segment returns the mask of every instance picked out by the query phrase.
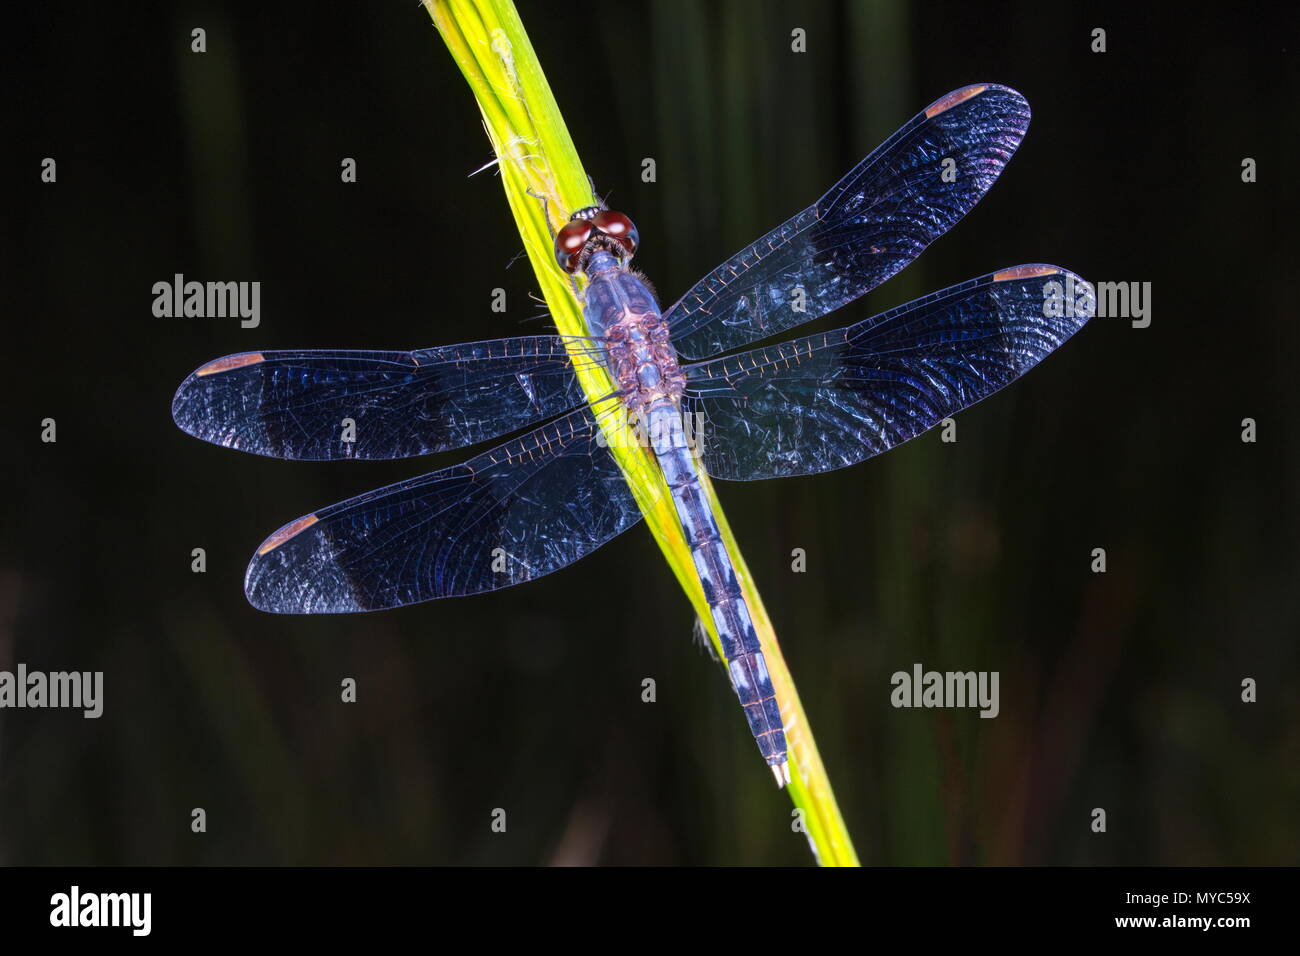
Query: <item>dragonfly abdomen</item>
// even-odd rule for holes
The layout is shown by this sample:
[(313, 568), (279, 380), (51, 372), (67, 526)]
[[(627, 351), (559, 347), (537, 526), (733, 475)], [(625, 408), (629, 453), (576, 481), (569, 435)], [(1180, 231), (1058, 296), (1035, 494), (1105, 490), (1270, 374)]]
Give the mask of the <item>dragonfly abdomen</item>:
[(789, 781), (786, 742), (779, 707), (751, 616), (732, 563), (703, 490), (684, 431), (679, 406), (665, 397), (653, 403), (647, 413), (651, 443), (666, 479), (718, 635), (729, 676), (757, 744), (766, 762), (771, 766), (779, 784)]

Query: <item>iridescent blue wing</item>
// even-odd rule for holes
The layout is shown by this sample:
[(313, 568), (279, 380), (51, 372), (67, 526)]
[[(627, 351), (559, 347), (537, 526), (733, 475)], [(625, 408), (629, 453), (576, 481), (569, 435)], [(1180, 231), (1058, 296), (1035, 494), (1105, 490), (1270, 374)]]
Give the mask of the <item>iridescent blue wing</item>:
[(894, 275), (963, 217), (992, 185), (1023, 138), (1030, 119), (1029, 105), (1016, 90), (984, 83), (954, 91), (921, 112), (861, 162), (816, 203), (720, 265), (685, 294), (665, 315), (677, 350), (688, 358), (702, 358), (734, 349), (814, 319), (852, 301)]
[(546, 335), (479, 342), (409, 352), (312, 350), (240, 353), (205, 364), (182, 383), (173, 400), (173, 416), (180, 429), (207, 442), (266, 456), (289, 459), (392, 459), (453, 449), (503, 435), (574, 408), (585, 401), (561, 336)]
[(896, 446), (1006, 386), (1044, 358), (1086, 323), (1094, 311), (1093, 289), (1080, 278), (1055, 266), (1025, 265), (968, 281), (849, 327), (686, 367), (687, 393), (682, 406), (696, 434), (707, 473), (723, 479), (746, 480), (812, 474), (848, 466)]
[(249, 602), (262, 610), (280, 613), (327, 613), (378, 610), (444, 597), (479, 593), (534, 579), (570, 564), (636, 523), (641, 513), (611, 452), (598, 441), (599, 427), (589, 408), (583, 408), (463, 463), (356, 497), (293, 521), (270, 536), (251, 559), (244, 583)]

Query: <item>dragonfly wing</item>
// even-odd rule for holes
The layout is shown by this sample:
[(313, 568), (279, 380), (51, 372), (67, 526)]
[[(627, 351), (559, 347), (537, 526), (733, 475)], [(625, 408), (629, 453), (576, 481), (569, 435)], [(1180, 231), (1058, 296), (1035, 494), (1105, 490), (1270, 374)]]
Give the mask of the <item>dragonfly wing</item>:
[(392, 459), (453, 449), (503, 435), (576, 407), (585, 401), (562, 338), (549, 335), (487, 341), (410, 352), (310, 350), (243, 353), (220, 358), (198, 369), (182, 383), (173, 401), (173, 416), (180, 429), (204, 441), (261, 455), (289, 459)]
[(250, 562), (244, 583), (249, 602), (262, 610), (280, 613), (333, 613), (383, 609), (445, 597), (479, 593), (534, 579), (570, 564), (636, 523), (641, 515), (612, 453), (597, 440), (599, 425), (586, 407), (463, 463), (356, 497), (293, 521), (266, 539)]
[(1027, 265), (971, 280), (848, 327), (687, 367), (687, 392), (683, 408), (694, 424), (707, 473), (723, 479), (748, 480), (819, 473), (851, 465), (903, 443), (1006, 386), (1044, 358), (1085, 324), (1094, 312), (1093, 288), (1077, 276), (1053, 266)]
[(665, 315), (677, 350), (688, 358), (701, 358), (729, 351), (812, 320), (854, 300), (901, 270), (967, 213), (993, 184), (1024, 136), (1030, 117), (1029, 105), (1016, 90), (985, 83), (953, 91), (916, 116), (854, 168), (813, 205), (723, 263), (689, 290)]

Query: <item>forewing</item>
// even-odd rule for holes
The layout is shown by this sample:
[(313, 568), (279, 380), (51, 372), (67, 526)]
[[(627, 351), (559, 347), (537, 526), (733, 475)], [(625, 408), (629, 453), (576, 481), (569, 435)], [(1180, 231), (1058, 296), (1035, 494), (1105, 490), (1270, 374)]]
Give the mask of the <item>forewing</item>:
[(461, 464), (362, 495), (291, 522), (264, 541), (250, 562), (244, 583), (249, 602), (263, 610), (280, 613), (327, 613), (378, 610), (445, 597), (474, 594), (532, 580), (570, 564), (636, 523), (641, 514), (612, 453), (598, 440), (599, 426), (586, 407)]
[(204, 441), (269, 457), (312, 460), (341, 459), (392, 459), (453, 449), (497, 437), (574, 408), (585, 401), (561, 337), (547, 335), (477, 342), (411, 352), (314, 350), (241, 353), (220, 358), (198, 369), (182, 383), (173, 401), (173, 418), (182, 430)]
[(966, 214), (993, 184), (1024, 136), (1030, 117), (1029, 105), (1017, 91), (990, 83), (955, 90), (916, 116), (854, 168), (813, 205), (723, 263), (689, 290), (665, 315), (677, 350), (688, 358), (700, 358), (729, 351), (819, 317), (859, 297), (899, 271)]
[(682, 407), (693, 423), (707, 473), (723, 479), (747, 480), (818, 473), (851, 465), (907, 441), (1009, 384), (1063, 343), (1094, 314), (1093, 289), (1079, 277), (1052, 265), (1025, 265), (965, 282), (849, 327), (686, 367), (688, 391)]

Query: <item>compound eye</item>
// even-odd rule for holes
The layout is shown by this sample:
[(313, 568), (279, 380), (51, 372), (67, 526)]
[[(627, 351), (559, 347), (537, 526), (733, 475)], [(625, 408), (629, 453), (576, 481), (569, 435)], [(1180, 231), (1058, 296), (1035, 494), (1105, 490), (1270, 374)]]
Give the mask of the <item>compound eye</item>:
[(593, 226), (598, 230), (616, 241), (626, 249), (629, 256), (634, 255), (639, 245), (639, 234), (635, 226), (627, 216), (620, 212), (609, 210), (602, 210), (595, 215), (591, 221)]
[(565, 271), (571, 273), (577, 269), (580, 254), (592, 234), (592, 222), (585, 220), (577, 219), (571, 221), (559, 230), (555, 239), (555, 253), (558, 264)]

